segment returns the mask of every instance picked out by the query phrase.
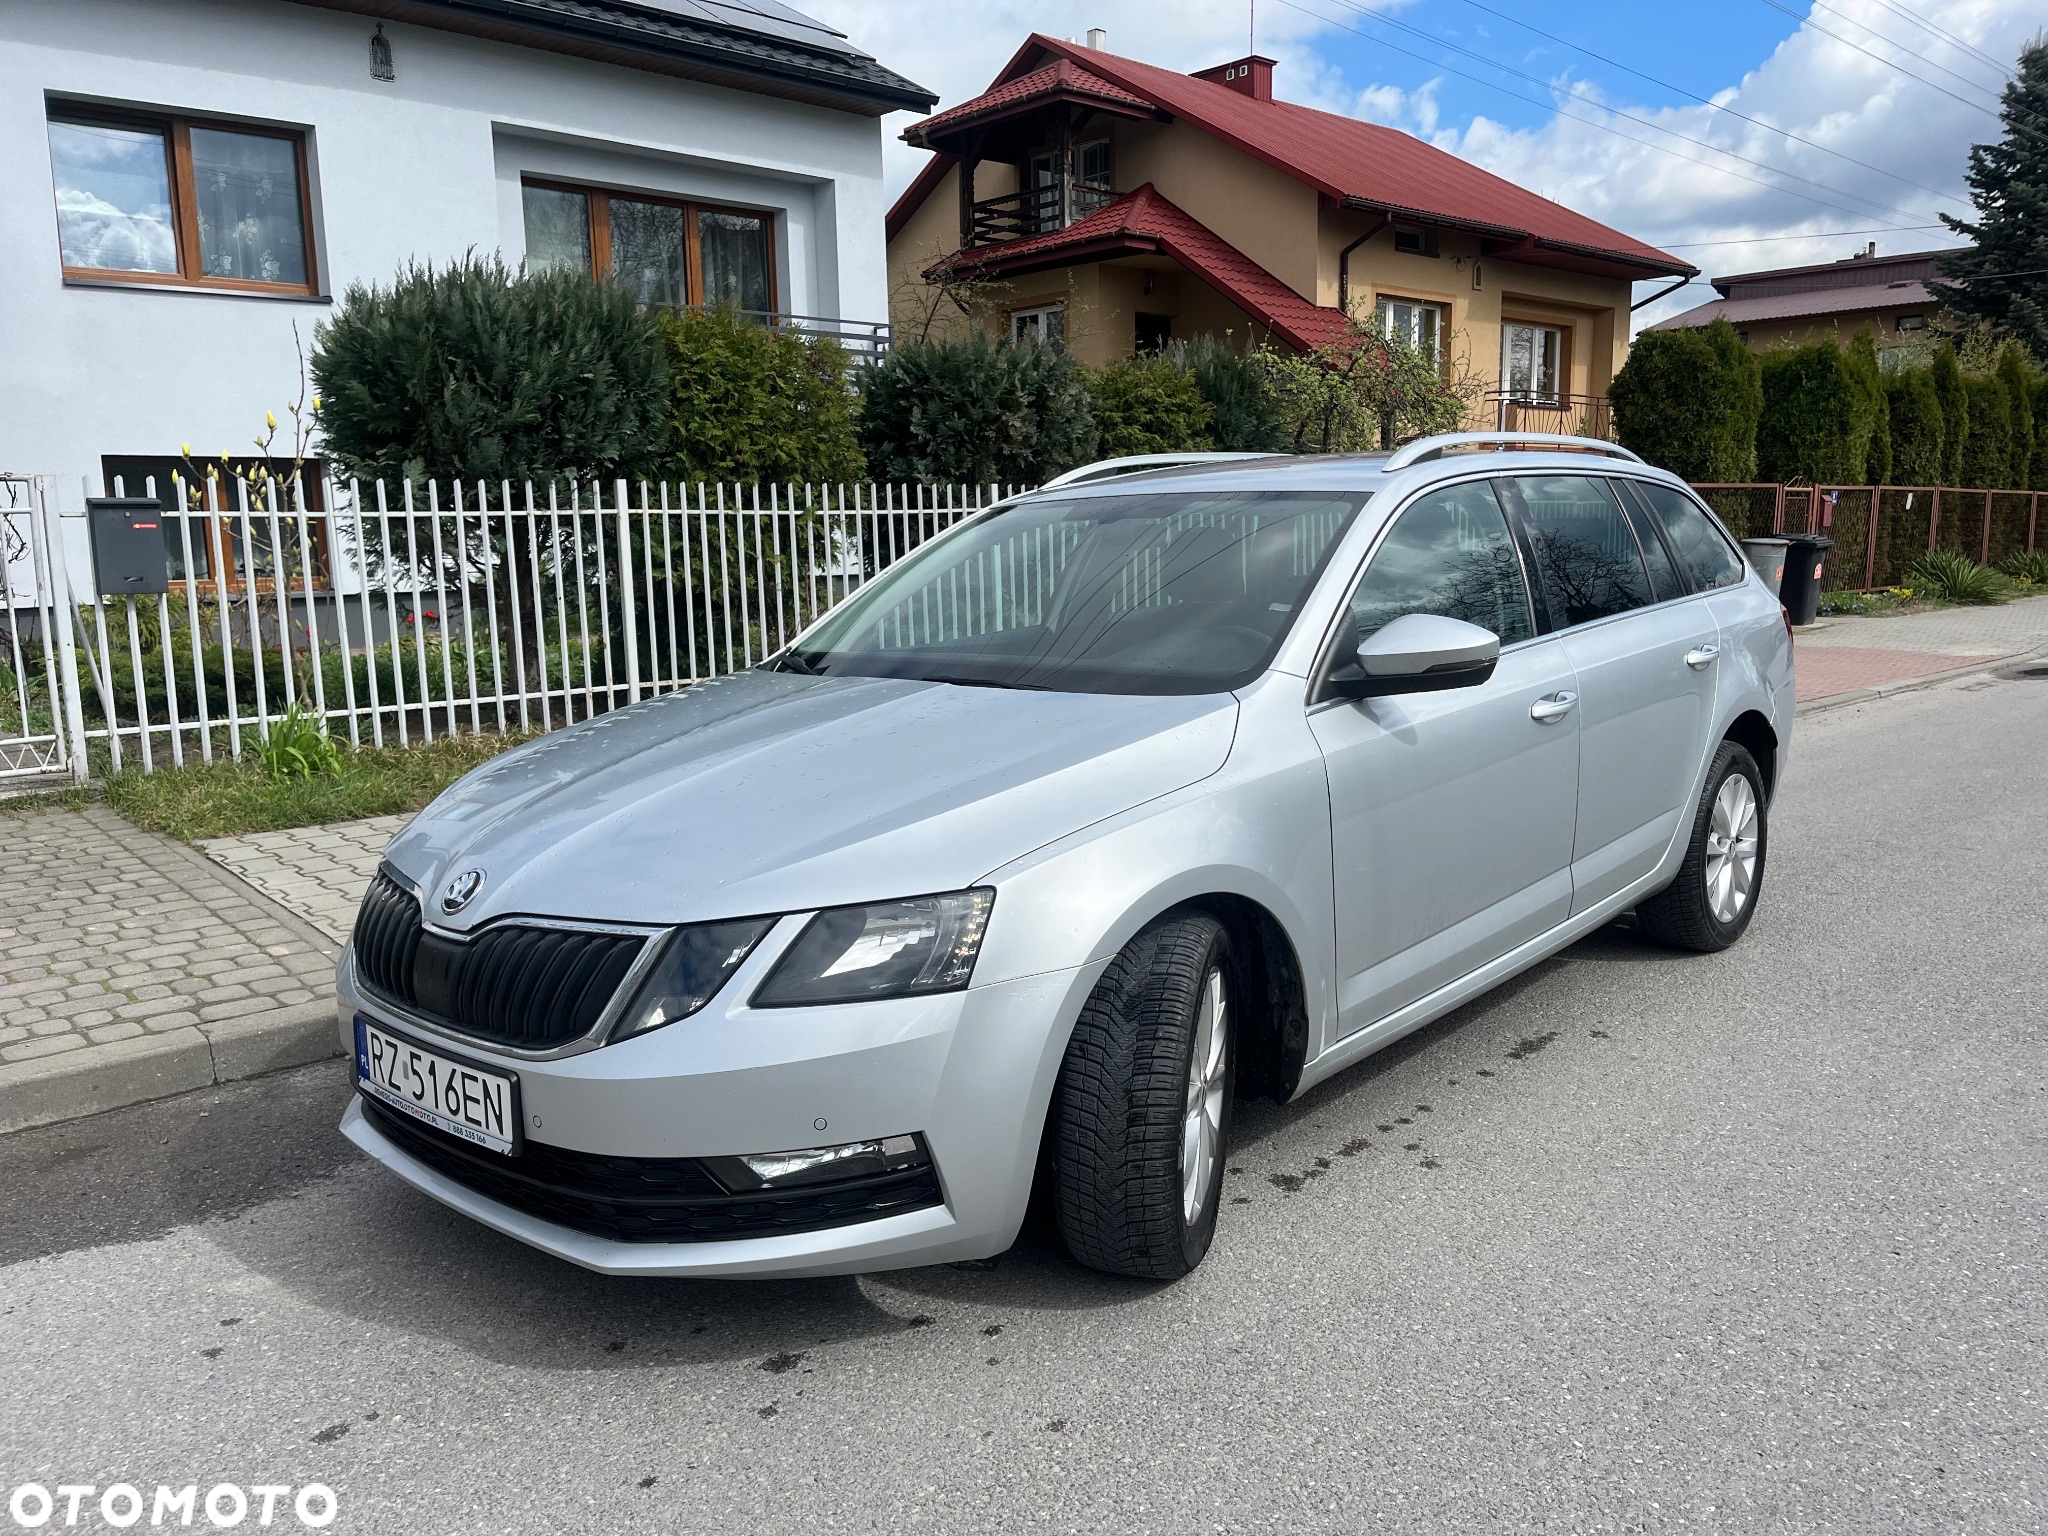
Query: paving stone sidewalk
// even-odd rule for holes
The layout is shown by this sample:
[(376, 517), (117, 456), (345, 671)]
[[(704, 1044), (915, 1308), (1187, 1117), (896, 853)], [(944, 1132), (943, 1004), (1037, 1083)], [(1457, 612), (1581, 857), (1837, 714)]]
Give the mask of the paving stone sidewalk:
[(333, 1052), (332, 973), (340, 946), (183, 846), (125, 822), (103, 805), (76, 811), (47, 806), (0, 812), (0, 1132), (308, 1060)]
[(1915, 614), (1834, 617), (1795, 632), (1799, 698), (1803, 706), (1863, 696), (1906, 683), (1989, 662), (2048, 651), (2048, 596), (2035, 596), (1999, 606), (1943, 608)]
[(206, 840), (199, 845), (210, 858), (306, 919), (339, 945), (347, 942), (360, 904), (386, 845), (412, 818), (408, 813), (331, 825)]

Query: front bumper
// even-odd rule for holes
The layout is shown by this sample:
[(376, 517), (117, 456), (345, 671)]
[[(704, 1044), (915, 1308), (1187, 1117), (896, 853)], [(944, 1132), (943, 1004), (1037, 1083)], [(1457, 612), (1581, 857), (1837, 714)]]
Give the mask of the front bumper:
[(551, 1222), (490, 1197), (409, 1153), (352, 1103), (342, 1121), (343, 1134), (413, 1186), (500, 1232), (586, 1268), (612, 1274), (659, 1276), (796, 1276), (853, 1273), (986, 1257), (1009, 1247), (1024, 1216), (1047, 1105), (1071, 1025), (1105, 962), (943, 995), (822, 1008), (754, 1010), (740, 1002), (791, 935), (773, 934), (704, 1012), (632, 1040), (550, 1061), (511, 1057), (428, 1027), (360, 994), (347, 953), (337, 974), (338, 1021), (351, 1056), (356, 1012), (487, 1065), (517, 1072), (527, 1136), (572, 1151), (631, 1158), (718, 1157), (923, 1132), (936, 1168), (944, 1203), (800, 1233), (672, 1243), (615, 1240)]

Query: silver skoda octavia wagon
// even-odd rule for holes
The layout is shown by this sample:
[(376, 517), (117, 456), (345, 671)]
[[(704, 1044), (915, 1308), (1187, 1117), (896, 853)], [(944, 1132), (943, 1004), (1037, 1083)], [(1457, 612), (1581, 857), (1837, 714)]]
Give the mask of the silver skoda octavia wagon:
[(1234, 1097), (1289, 1098), (1629, 910), (1656, 941), (1711, 952), (1742, 935), (1762, 890), (1771, 790), (1785, 769), (1794, 701), (1791, 638), (1780, 605), (1684, 484), (1606, 443), (1455, 435), (1376, 456), (1104, 465), (974, 517), (903, 559), (762, 666), (548, 735), (469, 774), (392, 842), (339, 968), (340, 1022), (358, 1085), (343, 1130), (402, 1179), (491, 1227), (592, 1270), (640, 1275), (822, 1275), (985, 1258), (1010, 1246), (1041, 1178), (1073, 1255), (1101, 1270), (1166, 1279), (1188, 1272), (1212, 1243)]

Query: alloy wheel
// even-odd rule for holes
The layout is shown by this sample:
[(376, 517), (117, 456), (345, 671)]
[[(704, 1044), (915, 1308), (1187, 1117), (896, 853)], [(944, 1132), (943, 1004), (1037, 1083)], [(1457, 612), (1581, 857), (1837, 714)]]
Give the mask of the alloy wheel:
[(1183, 1125), (1181, 1160), (1184, 1220), (1191, 1227), (1200, 1220), (1216, 1180), (1222, 1153), (1222, 1128), (1227, 1060), (1228, 1000), (1221, 966), (1211, 968), (1203, 983), (1196, 1024), (1196, 1036), (1191, 1056)]
[(1704, 875), (1708, 904), (1716, 920), (1724, 926), (1734, 924), (1746, 908), (1754, 888), (1758, 849), (1758, 801), (1749, 779), (1739, 772), (1730, 774), (1721, 785), (1712, 808), (1706, 841)]

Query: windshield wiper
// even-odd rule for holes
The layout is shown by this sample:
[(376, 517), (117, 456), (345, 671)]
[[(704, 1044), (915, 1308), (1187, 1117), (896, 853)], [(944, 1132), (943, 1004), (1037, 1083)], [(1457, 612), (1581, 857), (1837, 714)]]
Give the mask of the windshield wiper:
[(935, 674), (919, 674), (913, 680), (932, 682), (954, 686), (1039, 691), (1054, 691), (1048, 685), (1024, 682)]
[(800, 652), (792, 649), (787, 651), (775, 662), (774, 669), (809, 676), (822, 676), (826, 675), (821, 667), (805, 658)]

